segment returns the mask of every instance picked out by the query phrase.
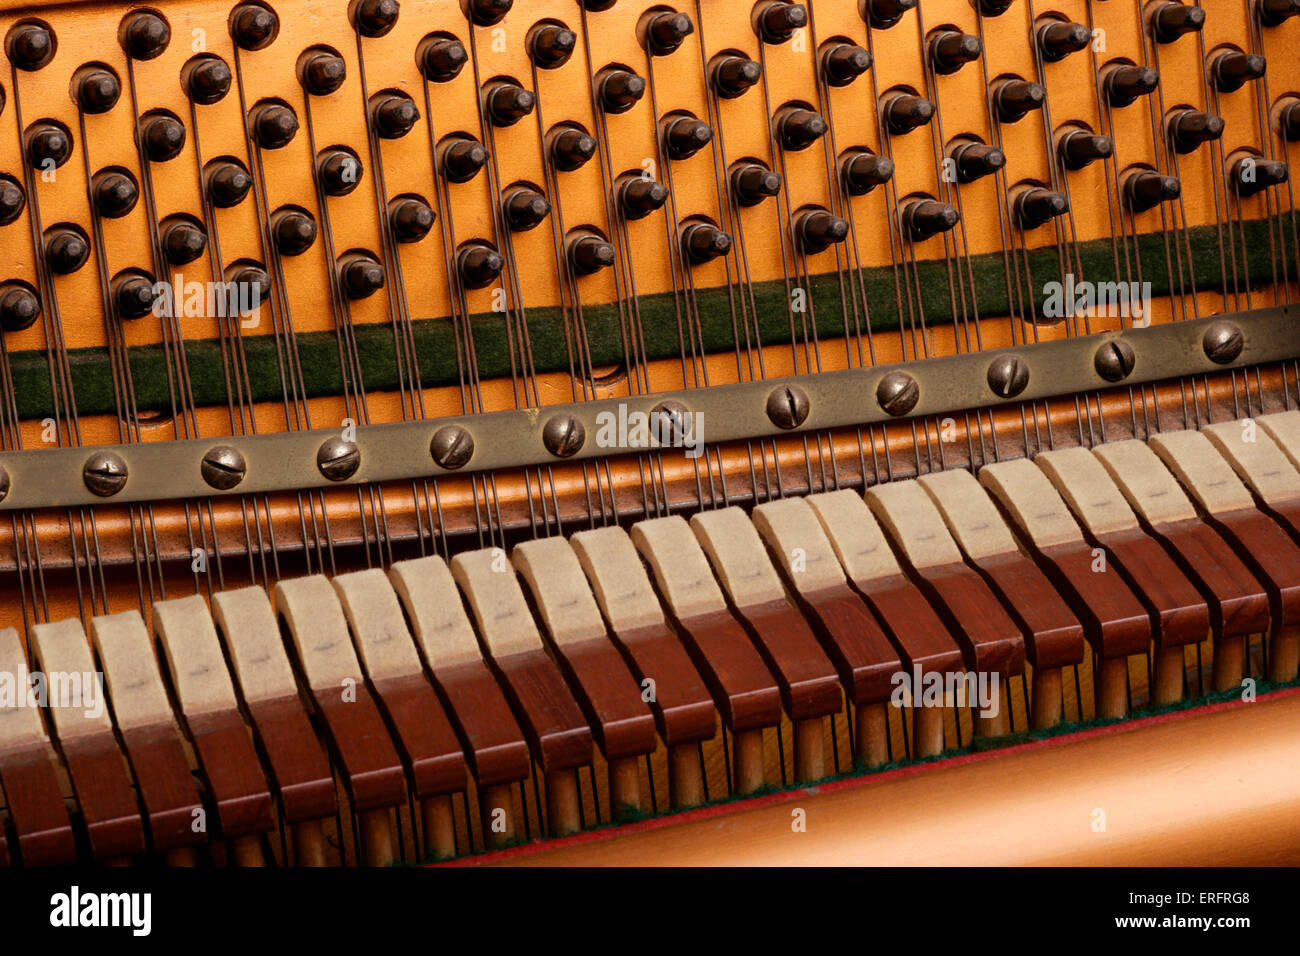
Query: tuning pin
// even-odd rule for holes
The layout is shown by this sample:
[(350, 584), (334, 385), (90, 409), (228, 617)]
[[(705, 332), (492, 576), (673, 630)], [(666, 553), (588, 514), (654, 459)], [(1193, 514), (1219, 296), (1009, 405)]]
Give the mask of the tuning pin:
[(1181, 195), (1180, 183), (1176, 178), (1162, 175), (1154, 171), (1142, 170), (1129, 175), (1124, 184), (1124, 194), (1130, 210), (1135, 213), (1147, 211), (1164, 202), (1176, 199)]
[(176, 217), (171, 217), (160, 224), (161, 242), (164, 254), (171, 264), (177, 266), (188, 264), (201, 256), (208, 244), (203, 230), (189, 220)]
[(645, 80), (636, 74), (622, 69), (613, 68), (604, 70), (598, 78), (598, 85), (601, 104), (605, 112), (611, 114), (619, 114), (631, 109), (643, 96), (646, 86)]
[(890, 98), (884, 106), (886, 124), (890, 132), (896, 135), (902, 135), (929, 123), (934, 116), (934, 107), (931, 102), (921, 97), (904, 93), (899, 93)]
[(1121, 108), (1132, 104), (1140, 96), (1149, 95), (1157, 88), (1159, 80), (1158, 72), (1146, 66), (1128, 65), (1119, 65), (1109, 69), (1103, 68), (1103, 87), (1111, 107)]
[(360, 0), (353, 8), (354, 17), (353, 26), (356, 31), (363, 36), (373, 38), (381, 37), (389, 33), (396, 24), (399, 14), (399, 3), (395, 0)]
[(810, 110), (801, 108), (790, 108), (780, 112), (776, 123), (778, 135), (785, 150), (798, 151), (810, 146), (827, 133), (828, 127), (824, 119), (818, 114)]
[(238, 298), (234, 300), (236, 307), (230, 312), (238, 312), (242, 309), (254, 309), (269, 296), (271, 288), (271, 278), (268, 272), (258, 264), (247, 261), (233, 263), (226, 271), (224, 280), (246, 291), (238, 294)]
[(663, 207), (667, 200), (670, 191), (662, 183), (652, 179), (646, 179), (638, 173), (632, 173), (625, 176), (617, 187), (617, 193), (621, 210), (625, 219), (630, 220), (641, 219)]
[(1005, 154), (998, 148), (979, 143), (966, 141), (956, 145), (949, 154), (954, 163), (958, 181), (965, 183), (971, 182), (992, 174), (1003, 168), (1006, 162)]
[(506, 219), (511, 231), (522, 232), (536, 227), (548, 216), (552, 208), (548, 200), (540, 193), (529, 187), (521, 186), (511, 190), (504, 196), (504, 208)]
[(1069, 211), (1069, 203), (1067, 197), (1063, 194), (1039, 187), (1035, 187), (1024, 190), (1016, 197), (1014, 208), (1017, 219), (1022, 229), (1033, 229), (1045, 224)]
[(284, 256), (296, 256), (305, 252), (314, 244), (317, 234), (317, 227), (313, 218), (303, 210), (288, 207), (276, 211), (272, 216), (272, 229), (277, 249)]
[(1262, 25), (1272, 27), (1279, 26), (1289, 18), (1300, 15), (1300, 0), (1257, 0), (1256, 11)]
[(457, 256), (457, 271), (465, 287), (472, 289), (483, 288), (494, 282), (504, 269), (505, 261), (499, 252), (482, 242), (471, 242), (461, 249)]
[(242, 202), (246, 197), (252, 186), (252, 177), (243, 165), (233, 160), (222, 160), (212, 164), (206, 178), (206, 191), (210, 202), (217, 208), (231, 208)]
[(340, 56), (330, 51), (319, 49), (308, 52), (301, 61), (300, 68), (301, 82), (308, 93), (315, 96), (326, 96), (338, 90), (346, 79), (346, 63)]
[(182, 79), (186, 94), (192, 102), (202, 105), (211, 105), (221, 100), (230, 91), (232, 80), (231, 71), (222, 59), (214, 55), (204, 55), (193, 59), (187, 63), (182, 73)]
[(0, 174), (0, 226), (9, 225), (20, 216), (26, 205), (26, 197), (22, 187), (17, 181), (8, 175)]
[(1060, 21), (1052, 21), (1041, 26), (1037, 32), (1037, 43), (1043, 59), (1048, 62), (1055, 62), (1063, 59), (1070, 54), (1087, 48), (1091, 42), (1091, 32), (1082, 24)]
[(59, 125), (45, 121), (38, 121), (29, 127), (24, 137), (25, 143), (25, 154), (29, 163), (33, 169), (40, 171), (61, 167), (71, 157), (73, 145), (71, 135)]
[(153, 309), (156, 295), (154, 282), (147, 276), (135, 270), (126, 270), (115, 277), (111, 284), (112, 297), (117, 315), (123, 320), (132, 320), (141, 318), (149, 314)]
[(17, 281), (7, 281), (0, 284), (0, 328), (7, 332), (19, 332), (31, 327), (36, 321), (41, 312), (40, 302), (34, 291), (24, 283)]
[(1041, 109), (1046, 98), (1046, 90), (1041, 84), (1020, 80), (1006, 80), (995, 87), (993, 97), (995, 107), (1000, 123), (1007, 124), (1016, 122), (1032, 111)]
[(859, 196), (864, 195), (890, 180), (894, 171), (894, 163), (890, 158), (878, 155), (865, 149), (856, 149), (847, 152), (841, 161), (840, 168), (846, 191), (851, 195)]
[(438, 83), (447, 82), (458, 77), (468, 60), (468, 53), (462, 42), (454, 37), (431, 35), (422, 41), (417, 54), (417, 59), (422, 73), (428, 81)]
[(74, 78), (76, 101), (82, 112), (93, 115), (105, 113), (113, 108), (119, 100), (121, 89), (119, 80), (113, 72), (103, 67), (87, 66), (78, 70)]
[(616, 255), (614, 246), (595, 234), (585, 233), (571, 239), (567, 246), (567, 257), (571, 267), (577, 275), (591, 275), (614, 264)]
[(977, 7), (982, 16), (989, 17), (996, 17), (1001, 15), (1007, 11), (1012, 4), (1013, 0), (977, 0)]
[(905, 203), (901, 216), (903, 229), (913, 241), (923, 241), (943, 232), (951, 230), (960, 220), (960, 214), (949, 204), (929, 199), (913, 199)]
[(362, 177), (363, 167), (358, 157), (349, 150), (335, 147), (323, 150), (318, 158), (317, 168), (322, 188), (326, 195), (333, 197), (344, 197), (356, 189)]
[(159, 163), (174, 159), (183, 149), (186, 136), (185, 128), (178, 119), (168, 114), (156, 114), (146, 118), (142, 134), (146, 154), (151, 162)]
[(383, 267), (370, 253), (348, 253), (340, 259), (338, 274), (341, 287), (349, 300), (355, 301), (367, 298), (385, 286), (385, 273)]
[(683, 160), (692, 156), (712, 140), (712, 131), (708, 124), (692, 116), (686, 115), (679, 115), (669, 119), (663, 127), (663, 139), (665, 151), (672, 160)]
[(60, 275), (72, 274), (82, 268), (88, 260), (90, 252), (89, 243), (84, 233), (77, 229), (57, 225), (46, 232), (45, 257), (50, 270), (55, 274)]
[(732, 246), (732, 238), (711, 224), (704, 222), (692, 222), (682, 232), (682, 245), (688, 260), (695, 265), (705, 264), (727, 254)]
[(258, 3), (248, 2), (237, 5), (230, 18), (230, 33), (237, 46), (246, 51), (254, 51), (263, 49), (270, 45), (278, 34), (279, 25), (278, 16), (273, 10)]
[(391, 91), (377, 94), (371, 99), (371, 113), (376, 133), (382, 138), (391, 140), (400, 138), (408, 133), (419, 119), (420, 115), (415, 103), (404, 93)]
[(550, 153), (552, 163), (558, 171), (573, 171), (582, 167), (595, 155), (597, 144), (596, 139), (577, 127), (567, 127), (551, 138)]
[(458, 136), (445, 141), (440, 151), (440, 169), (444, 177), (451, 183), (463, 183), (473, 179), (488, 161), (488, 152), (478, 141), (469, 138)]
[(474, 23), (479, 26), (490, 26), (494, 25), (504, 18), (510, 11), (513, 5), (513, 0), (468, 0), (468, 11)]
[(979, 58), (983, 49), (981, 40), (976, 36), (963, 34), (954, 30), (945, 30), (937, 33), (931, 37), (929, 45), (930, 60), (936, 72), (945, 75), (954, 73), (966, 64)]
[(1097, 160), (1109, 158), (1113, 152), (1113, 142), (1110, 137), (1094, 134), (1086, 129), (1074, 128), (1065, 133), (1057, 142), (1057, 152), (1063, 166), (1069, 170), (1080, 170)]
[(1222, 93), (1232, 92), (1242, 87), (1246, 82), (1261, 78), (1265, 75), (1266, 62), (1263, 56), (1235, 51), (1226, 51), (1215, 58), (1210, 66), (1215, 88)]
[(530, 58), (541, 69), (554, 69), (567, 63), (576, 48), (577, 34), (561, 24), (551, 23), (541, 23), (530, 33), (528, 45)]
[(436, 220), (436, 212), (422, 199), (415, 196), (398, 196), (388, 203), (389, 222), (395, 239), (400, 243), (408, 244), (418, 242), (425, 238), (431, 230)]
[(1201, 7), (1171, 0), (1158, 6), (1151, 15), (1152, 30), (1157, 42), (1165, 44), (1174, 42), (1180, 37), (1188, 33), (1201, 31), (1205, 21), (1205, 12)]
[(761, 67), (758, 62), (739, 56), (730, 55), (719, 58), (712, 71), (712, 82), (715, 92), (721, 97), (727, 99), (737, 98), (756, 84), (761, 77)]
[(612, 8), (618, 0), (581, 0), (581, 4), (584, 10), (591, 12), (601, 12)]
[(746, 162), (738, 165), (731, 171), (730, 178), (732, 192), (738, 204), (745, 207), (756, 205), (766, 199), (778, 195), (782, 184), (782, 176), (758, 163)]
[(1238, 159), (1231, 165), (1229, 179), (1234, 189), (1239, 196), (1244, 198), (1252, 196), (1270, 187), (1285, 183), (1288, 179), (1288, 168), (1284, 162), (1268, 160), (1253, 156), (1247, 156)]
[(808, 254), (815, 254), (826, 250), (832, 245), (845, 241), (849, 232), (849, 226), (847, 221), (823, 209), (812, 209), (797, 214), (793, 230), (802, 251)]
[(109, 219), (120, 218), (130, 213), (137, 203), (139, 194), (137, 184), (130, 174), (124, 170), (105, 169), (95, 174), (92, 180), (92, 193), (96, 210), (102, 217)]
[(784, 2), (780, 0), (773, 0), (757, 10), (755, 14), (755, 28), (760, 38), (767, 44), (781, 44), (791, 39), (794, 31), (808, 25), (808, 11), (803, 5)]
[(848, 43), (836, 43), (825, 50), (822, 56), (822, 73), (828, 85), (832, 87), (846, 87), (871, 67), (872, 55), (862, 47)]
[(298, 121), (292, 108), (281, 103), (269, 102), (253, 107), (250, 125), (254, 139), (261, 148), (271, 150), (282, 148), (292, 141), (299, 127)]
[(871, 26), (880, 29), (887, 28), (897, 23), (906, 12), (917, 6), (917, 0), (862, 0), (859, 8), (864, 17)]
[(653, 15), (646, 26), (645, 42), (650, 54), (657, 56), (663, 56), (675, 52), (686, 38), (694, 32), (694, 26), (689, 16), (682, 13), (662, 12)]
[(6, 53), (13, 66), (19, 70), (30, 72), (39, 70), (51, 61), (56, 51), (57, 41), (49, 27), (34, 20), (14, 26), (6, 38)]
[(532, 92), (524, 89), (512, 81), (503, 80), (488, 84), (484, 92), (485, 111), (493, 125), (499, 128), (510, 127), (534, 110), (535, 97)]
[(154, 59), (164, 52), (170, 40), (170, 27), (158, 14), (146, 10), (128, 14), (120, 27), (119, 38), (122, 47), (131, 58), (142, 61)]
[(1284, 139), (1289, 142), (1300, 140), (1300, 100), (1294, 100), (1282, 108), (1279, 114), (1279, 122), (1280, 130)]
[(1191, 152), (1203, 143), (1217, 140), (1221, 137), (1225, 127), (1224, 119), (1216, 115), (1188, 109), (1179, 112), (1170, 118), (1168, 125), (1168, 131), (1171, 142), (1176, 152), (1183, 154)]

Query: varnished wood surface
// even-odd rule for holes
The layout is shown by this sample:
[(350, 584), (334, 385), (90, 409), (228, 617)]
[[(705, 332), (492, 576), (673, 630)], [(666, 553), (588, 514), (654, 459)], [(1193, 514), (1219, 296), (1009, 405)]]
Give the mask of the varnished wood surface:
[(18, 847), (25, 865), (66, 865), (76, 861), (76, 851), (71, 824), (62, 799), (48, 741), (8, 752), (0, 756), (0, 781), (18, 839)]

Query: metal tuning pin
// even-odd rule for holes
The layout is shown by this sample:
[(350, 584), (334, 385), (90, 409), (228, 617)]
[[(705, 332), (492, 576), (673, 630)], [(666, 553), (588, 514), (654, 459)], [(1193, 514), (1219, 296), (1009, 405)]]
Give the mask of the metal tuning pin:
[(38, 172), (60, 167), (66, 163), (72, 154), (73, 145), (71, 135), (61, 126), (49, 121), (39, 121), (29, 126), (24, 136), (25, 154), (30, 166)]
[(1275, 27), (1280, 25), (1290, 18), (1300, 14), (1300, 0), (1257, 0), (1255, 9), (1259, 20), (1262, 25), (1269, 27)]
[(353, 27), (362, 36), (372, 38), (382, 37), (390, 32), (396, 24), (399, 16), (399, 3), (395, 0), (360, 0), (352, 6)]
[(474, 24), (480, 26), (491, 26), (501, 21), (511, 11), (513, 4), (513, 0), (468, 0), (468, 11)]
[(388, 202), (388, 216), (393, 235), (397, 242), (407, 244), (421, 241), (429, 234), (436, 220), (436, 213), (423, 198), (413, 196), (399, 196)]
[(1091, 33), (1085, 25), (1063, 21), (1053, 20), (1042, 25), (1038, 28), (1036, 36), (1038, 48), (1043, 59), (1048, 62), (1057, 62), (1069, 55), (1087, 48), (1091, 41)]
[(461, 248), (457, 256), (457, 272), (463, 285), (467, 288), (474, 289), (487, 287), (499, 277), (505, 266), (504, 257), (492, 247), (481, 241), (472, 241)]
[(165, 51), (170, 41), (170, 29), (166, 21), (157, 14), (149, 11), (141, 11), (128, 14), (122, 22), (119, 33), (119, 42), (123, 49), (132, 59), (143, 61), (154, 59)]
[(1005, 167), (1006, 157), (1002, 150), (980, 143), (967, 140), (958, 143), (949, 150), (949, 158), (953, 160), (958, 181), (964, 183), (972, 182), (992, 174)]
[(360, 182), (363, 174), (363, 167), (361, 161), (351, 150), (339, 147), (325, 149), (319, 154), (316, 166), (321, 187), (327, 196), (336, 197), (346, 196), (355, 190)]
[(422, 74), (429, 82), (440, 83), (448, 82), (458, 77), (469, 59), (467, 50), (460, 40), (452, 36), (435, 34), (425, 38), (418, 47), (417, 60)]
[(1300, 99), (1294, 99), (1283, 106), (1278, 115), (1278, 120), (1281, 134), (1286, 141), (1291, 142), (1300, 141)]
[(399, 91), (385, 91), (371, 97), (370, 112), (374, 128), (378, 136), (385, 139), (398, 139), (406, 135), (420, 118), (419, 110), (409, 96)]
[(905, 134), (931, 122), (934, 114), (934, 105), (928, 100), (912, 94), (898, 93), (888, 98), (884, 106), (886, 125), (890, 132), (895, 135)]
[(756, 162), (740, 162), (731, 172), (729, 177), (732, 193), (740, 206), (747, 207), (753, 206), (779, 194), (783, 179), (779, 174)]
[(601, 106), (606, 113), (619, 114), (630, 110), (644, 95), (646, 84), (644, 79), (635, 73), (620, 68), (608, 68), (597, 75), (597, 82)]
[(551, 136), (549, 153), (553, 166), (559, 171), (574, 171), (586, 164), (596, 154), (597, 144), (596, 139), (580, 128), (570, 126), (561, 128)]
[(656, 56), (664, 56), (675, 52), (689, 35), (694, 32), (694, 26), (689, 16), (683, 13), (667, 11), (653, 14), (646, 23), (644, 42), (649, 52)]
[(857, 196), (864, 195), (893, 178), (894, 164), (890, 158), (878, 155), (865, 148), (857, 148), (846, 152), (840, 162), (841, 174), (847, 193)]
[(593, 274), (614, 265), (616, 254), (613, 245), (594, 233), (584, 232), (571, 237), (567, 244), (566, 255), (569, 263), (575, 274), (582, 276)]
[(581, 4), (584, 10), (591, 12), (601, 12), (612, 8), (618, 0), (581, 0)]
[(455, 136), (447, 139), (441, 146), (439, 152), (439, 168), (444, 178), (453, 183), (463, 183), (473, 179), (483, 168), (489, 159), (487, 149), (476, 140), (463, 136)]
[(779, 111), (776, 123), (776, 129), (783, 148), (789, 151), (797, 151), (805, 149), (817, 142), (829, 130), (826, 121), (816, 112), (800, 107), (791, 107)]
[(717, 95), (725, 99), (733, 99), (742, 95), (760, 81), (762, 73), (760, 63), (743, 57), (734, 55), (724, 55), (715, 60), (711, 73), (712, 86)]
[(1065, 131), (1057, 141), (1057, 153), (1063, 167), (1069, 170), (1081, 170), (1096, 161), (1109, 158), (1113, 153), (1113, 142), (1110, 137), (1093, 133), (1088, 130), (1076, 127)]
[(0, 284), (0, 329), (7, 332), (20, 332), (32, 326), (40, 316), (41, 310), (40, 302), (34, 291), (24, 283), (17, 281), (7, 281)]
[(567, 63), (576, 48), (577, 34), (562, 24), (547, 22), (543, 22), (534, 27), (530, 32), (528, 39), (528, 50), (532, 62), (541, 69), (555, 69)]
[(1225, 127), (1224, 119), (1216, 115), (1189, 109), (1176, 112), (1169, 120), (1167, 127), (1169, 139), (1176, 152), (1183, 154), (1192, 152), (1203, 143), (1217, 140), (1221, 137)]
[(795, 31), (806, 26), (808, 22), (808, 11), (803, 5), (786, 2), (782, 0), (772, 0), (755, 8), (754, 19), (755, 31), (764, 42), (770, 44), (781, 44), (790, 40)]
[(188, 219), (181, 217), (170, 217), (161, 223), (159, 229), (163, 251), (169, 263), (175, 266), (185, 265), (197, 259), (205, 250), (207, 246), (206, 235), (200, 227)]
[(630, 173), (620, 178), (615, 188), (619, 206), (624, 218), (628, 220), (636, 220), (641, 219), (662, 208), (666, 202), (669, 194), (668, 188), (656, 180), (644, 178), (640, 173)]
[(551, 211), (551, 204), (541, 193), (530, 187), (520, 186), (507, 191), (503, 204), (507, 223), (512, 232), (523, 232), (534, 228), (544, 221)]
[(1033, 229), (1045, 224), (1069, 211), (1069, 203), (1064, 194), (1056, 192), (1040, 187), (1033, 187), (1023, 191), (1015, 198), (1014, 209), (1017, 220), (1022, 229)]
[(125, 320), (132, 320), (141, 318), (153, 311), (156, 294), (153, 281), (145, 274), (135, 270), (126, 270), (114, 277), (111, 285), (112, 299), (117, 316)]
[(954, 73), (966, 64), (979, 58), (983, 49), (982, 41), (976, 36), (964, 34), (954, 30), (943, 30), (932, 35), (928, 44), (930, 62), (937, 73), (945, 75)]
[(1124, 181), (1123, 190), (1126, 202), (1131, 212), (1138, 213), (1152, 209), (1162, 203), (1177, 199), (1181, 194), (1181, 187), (1178, 179), (1147, 170), (1139, 170), (1129, 175)]
[(708, 124), (691, 115), (678, 115), (668, 118), (662, 127), (662, 135), (665, 152), (672, 160), (684, 160), (691, 157), (712, 140), (712, 131)]
[(918, 0), (860, 0), (859, 5), (860, 14), (873, 27), (879, 29), (887, 28), (899, 22), (905, 13), (916, 7)]
[(6, 39), (5, 50), (7, 57), (16, 69), (27, 72), (34, 72), (46, 66), (54, 57), (57, 46), (57, 40), (52, 30), (44, 22), (30, 21), (18, 25), (11, 29)]
[(169, 114), (154, 114), (143, 119), (142, 139), (148, 159), (153, 162), (160, 163), (173, 159), (182, 151), (186, 138), (186, 130), (179, 120)]
[(988, 17), (996, 17), (1001, 15), (1007, 11), (1015, 0), (978, 0), (976, 5), (981, 15)]
[(1237, 195), (1244, 198), (1258, 194), (1268, 188), (1287, 182), (1289, 174), (1287, 165), (1279, 161), (1268, 160), (1255, 156), (1244, 156), (1231, 162), (1229, 170), (1229, 181)]
[(346, 63), (336, 52), (320, 49), (316, 49), (307, 52), (300, 61), (299, 74), (304, 89), (313, 96), (326, 96), (338, 90), (346, 78)]
[(1016, 123), (1030, 112), (1041, 109), (1046, 99), (1046, 90), (1041, 84), (1017, 79), (1008, 79), (995, 85), (993, 91), (994, 105), (999, 121), (1004, 124)]
[(356, 301), (370, 297), (385, 286), (385, 273), (382, 265), (368, 252), (347, 253), (340, 258), (338, 269), (339, 283), (348, 300)]
[(901, 214), (901, 222), (904, 233), (913, 241), (923, 241), (954, 228), (960, 220), (960, 213), (949, 204), (925, 198), (916, 198), (904, 202)]
[(106, 169), (93, 175), (91, 190), (96, 211), (104, 218), (113, 219), (120, 218), (128, 214), (135, 206), (139, 197), (138, 186), (130, 173), (124, 170)]
[(15, 221), (22, 213), (26, 206), (26, 197), (22, 186), (11, 176), (0, 174), (0, 226), (7, 225)]
[(1261, 79), (1265, 75), (1266, 63), (1264, 57), (1254, 54), (1248, 54), (1238, 51), (1225, 51), (1214, 58), (1211, 65), (1211, 74), (1216, 89), (1223, 94), (1239, 90), (1246, 82)]
[(272, 231), (277, 249), (281, 255), (296, 256), (306, 252), (315, 242), (317, 235), (317, 226), (311, 215), (301, 209), (285, 207), (272, 214)]
[(278, 34), (279, 22), (277, 14), (269, 8), (257, 3), (240, 3), (230, 16), (230, 33), (237, 46), (246, 51), (254, 51), (263, 49), (270, 45)]
[(231, 208), (242, 202), (248, 194), (252, 185), (252, 177), (246, 168), (237, 160), (230, 159), (211, 162), (205, 174), (206, 193), (209, 200), (216, 208)]
[(240, 262), (232, 263), (225, 272), (225, 280), (249, 290), (249, 294), (240, 297), (240, 301), (248, 305), (265, 301), (269, 295), (271, 288), (271, 278), (268, 272), (258, 264), (245, 260)]
[(827, 84), (832, 87), (846, 87), (871, 67), (873, 60), (871, 55), (866, 49), (853, 44), (840, 42), (830, 44), (823, 52), (821, 58), (822, 74)]
[(1157, 42), (1164, 44), (1172, 43), (1185, 34), (1202, 31), (1205, 20), (1205, 12), (1201, 7), (1171, 0), (1157, 6), (1151, 14), (1152, 31)]
[(250, 118), (250, 127), (255, 141), (259, 147), (269, 150), (282, 148), (292, 141), (298, 131), (299, 125), (296, 115), (290, 106), (275, 102), (268, 102), (253, 107)]
[(809, 209), (796, 214), (793, 230), (800, 249), (807, 254), (816, 254), (824, 251), (832, 245), (844, 242), (849, 232), (849, 224), (845, 219), (835, 216), (824, 209)]
[(56, 226), (47, 231), (44, 248), (46, 261), (51, 271), (58, 275), (72, 274), (82, 268), (88, 260), (90, 252), (90, 244), (85, 234), (78, 228), (63, 226)]
[(1148, 95), (1156, 89), (1159, 83), (1159, 75), (1155, 70), (1145, 66), (1128, 64), (1103, 67), (1103, 88), (1109, 103), (1112, 107), (1120, 108), (1128, 106), (1135, 102), (1138, 97)]
[(484, 91), (484, 107), (488, 118), (493, 125), (499, 128), (505, 128), (513, 125), (533, 111), (535, 104), (535, 97), (532, 92), (524, 89), (512, 81), (500, 80), (487, 85)]
[(182, 80), (187, 97), (193, 102), (200, 105), (211, 105), (223, 99), (231, 88), (232, 76), (230, 69), (221, 58), (211, 54), (206, 54), (194, 58), (186, 64), (182, 72)]
[(75, 96), (78, 106), (82, 112), (93, 115), (108, 112), (117, 104), (121, 93), (121, 86), (117, 76), (111, 70), (96, 66), (84, 66), (78, 70), (74, 77)]
[(732, 247), (732, 238), (711, 223), (696, 221), (688, 224), (681, 232), (681, 238), (683, 249), (690, 263), (698, 265), (712, 261), (729, 253)]

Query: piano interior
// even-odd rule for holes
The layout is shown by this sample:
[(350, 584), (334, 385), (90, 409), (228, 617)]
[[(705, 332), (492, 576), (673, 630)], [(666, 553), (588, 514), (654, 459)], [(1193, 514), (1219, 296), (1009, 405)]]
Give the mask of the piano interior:
[(1300, 862), (1300, 324), (1300, 238), (1289, 168), (1300, 138), (1300, 4), (1293, 0), (675, 0), (157, 0), (149, 5), (1, 0), (0, 153), (0, 865), (359, 866), (442, 861), (528, 864)]

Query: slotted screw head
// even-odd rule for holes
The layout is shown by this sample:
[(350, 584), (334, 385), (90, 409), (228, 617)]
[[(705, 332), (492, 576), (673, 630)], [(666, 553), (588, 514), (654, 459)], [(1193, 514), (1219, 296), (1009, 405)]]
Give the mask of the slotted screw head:
[(317, 458), (318, 468), (325, 477), (332, 481), (342, 481), (352, 476), (358, 470), (361, 460), (360, 451), (356, 444), (339, 437), (333, 437), (324, 442), (319, 448)]
[(1005, 398), (1011, 398), (1021, 393), (1029, 382), (1029, 369), (1027, 363), (1017, 355), (1005, 355), (997, 358), (990, 364), (987, 375), (988, 385), (998, 396)]
[(878, 402), (884, 411), (893, 416), (905, 415), (913, 409), (919, 399), (919, 387), (914, 378), (906, 372), (895, 371), (887, 374), (878, 384), (876, 395)]
[(1216, 364), (1229, 364), (1241, 355), (1244, 345), (1244, 337), (1240, 328), (1230, 321), (1220, 320), (1212, 323), (1207, 329), (1203, 338), (1203, 348), (1207, 357)]
[(83, 479), (88, 489), (94, 494), (101, 497), (110, 497), (120, 491), (128, 481), (128, 470), (125, 462), (116, 453), (109, 451), (95, 452), (86, 462), (83, 471)]
[(435, 432), (430, 445), (430, 453), (436, 464), (443, 468), (451, 470), (460, 468), (469, 462), (473, 455), (475, 447), (473, 437), (463, 426), (454, 424), (441, 427)]
[(545, 446), (553, 455), (563, 458), (571, 457), (581, 449), (585, 442), (585, 427), (576, 417), (567, 413), (561, 413), (552, 417), (544, 427), (543, 438)]
[(1115, 339), (1100, 346), (1096, 353), (1094, 363), (1097, 373), (1104, 379), (1111, 382), (1121, 381), (1131, 373), (1135, 365), (1135, 353), (1131, 346), (1122, 339)]
[(666, 400), (657, 404), (651, 411), (651, 432), (663, 445), (674, 445), (682, 441), (691, 431), (692, 422), (689, 410), (681, 403), (674, 400)]
[(809, 399), (803, 389), (796, 385), (783, 385), (769, 393), (766, 404), (766, 411), (769, 419), (781, 429), (793, 429), (798, 427), (807, 419), (810, 409)]
[(210, 449), (204, 456), (201, 463), (201, 473), (208, 485), (219, 490), (228, 490), (237, 486), (245, 477), (247, 470), (246, 462), (242, 454), (236, 449), (230, 446), (222, 445)]

